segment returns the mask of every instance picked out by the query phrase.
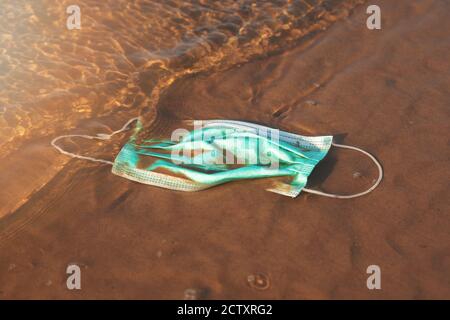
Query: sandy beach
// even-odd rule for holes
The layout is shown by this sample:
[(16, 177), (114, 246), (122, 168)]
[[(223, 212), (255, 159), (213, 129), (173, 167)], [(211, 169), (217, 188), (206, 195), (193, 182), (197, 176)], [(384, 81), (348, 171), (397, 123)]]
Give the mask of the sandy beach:
[[(325, 30), (310, 35), (286, 49), (230, 66), (184, 75), (174, 80), (159, 96), (156, 108), (144, 109), (151, 96), (136, 100), (145, 107), (119, 107), (108, 113), (92, 110), (76, 119), (58, 110), (61, 122), (52, 126), (44, 125), (15, 144), (5, 143), (0, 165), (0, 299), (184, 299), (187, 291), (199, 299), (450, 299), (449, 137), (450, 69), (449, 2), (441, 0), (373, 0), (382, 9), (382, 30), (366, 29), (367, 3), (356, 6), (348, 15), (336, 18)], [(111, 166), (72, 159), (58, 153), (49, 144), (55, 136), (72, 132), (95, 133), (119, 129), (129, 118), (139, 115), (161, 129), (172, 122), (190, 119), (233, 119), (253, 122), (303, 135), (333, 135), (337, 142), (357, 146), (374, 154), (381, 163), (385, 174), (381, 185), (367, 196), (349, 200), (331, 199), (304, 193), (293, 199), (265, 191), (262, 180), (232, 182), (200, 192), (186, 193), (162, 189), (133, 182), (111, 174)], [(349, 194), (367, 189), (377, 177), (377, 171), (371, 162), (357, 153), (332, 148), (327, 157), (317, 166), (308, 182), (309, 187), (339, 194)], [(126, 132), (103, 144), (80, 141), (68, 147), (112, 161), (130, 135)], [(83, 289), (70, 291), (66, 286), (66, 268), (71, 262), (81, 267)], [(379, 265), (382, 271), (382, 290), (367, 290), (368, 265)], [(153, 79), (146, 74), (139, 79), (142, 91)], [(263, 278), (268, 284), (260, 287), (248, 280), (255, 276)], [(65, 100), (65, 96), (48, 101), (54, 110)], [(94, 103), (103, 103), (100, 92)], [(86, 99), (79, 107), (92, 103)]]

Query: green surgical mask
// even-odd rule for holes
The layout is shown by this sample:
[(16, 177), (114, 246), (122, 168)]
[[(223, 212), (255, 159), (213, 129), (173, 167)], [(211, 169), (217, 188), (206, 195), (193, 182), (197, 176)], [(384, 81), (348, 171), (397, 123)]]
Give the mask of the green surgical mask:
[[(302, 191), (335, 198), (354, 198), (368, 193), (375, 189), (382, 179), (382, 168), (376, 159), (368, 153), (356, 147), (334, 144), (331, 136), (306, 137), (246, 122), (226, 120), (210, 120), (194, 122), (193, 130), (182, 130), (173, 134), (170, 140), (145, 140), (138, 144), (135, 138), (142, 126), (138, 118), (133, 118), (122, 128), (110, 134), (101, 134), (96, 136), (78, 135), (65, 135), (54, 139), (51, 144), (62, 153), (78, 158), (111, 164), (113, 174), (141, 183), (179, 191), (198, 191), (231, 181), (262, 178), (276, 178), (266, 190), (295, 198)], [(316, 166), (326, 155), (332, 145), (359, 151), (370, 157), (379, 168), (379, 179), (369, 190), (353, 195), (336, 195), (305, 188), (308, 177)], [(106, 140), (117, 133), (125, 131), (132, 122), (138, 120), (135, 132), (118, 154), (114, 162), (73, 154), (63, 150), (56, 143), (60, 138), (73, 137)]]

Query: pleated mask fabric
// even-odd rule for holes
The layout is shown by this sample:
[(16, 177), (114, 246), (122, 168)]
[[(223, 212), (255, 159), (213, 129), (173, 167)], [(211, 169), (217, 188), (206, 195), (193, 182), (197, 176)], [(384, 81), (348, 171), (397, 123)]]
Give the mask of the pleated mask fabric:
[[(316, 166), (326, 155), (331, 146), (333, 136), (322, 136), (308, 137), (294, 134), (246, 122), (226, 120), (206, 120), (204, 121), (194, 121), (194, 130), (188, 131), (177, 141), (169, 140), (146, 140), (140, 144), (136, 144), (136, 140), (133, 136), (124, 146), (114, 161), (112, 172), (117, 175), (142, 183), (179, 191), (198, 191), (231, 181), (264, 178), (288, 177), (289, 182), (272, 181), (266, 190), (295, 198), (306, 185), (308, 177)], [(148, 157), (158, 159), (148, 165), (144, 164)]]
[[(332, 136), (303, 136), (248, 122), (229, 120), (184, 121), (185, 128), (174, 129), (171, 137), (142, 139), (136, 139), (143, 132), (141, 120), (137, 117), (131, 119), (120, 129), (109, 134), (101, 133), (94, 136), (79, 134), (62, 135), (53, 139), (50, 144), (61, 153), (71, 157), (111, 165), (113, 174), (141, 183), (173, 190), (190, 192), (202, 190), (232, 181), (267, 178), (266, 190), (291, 197), (297, 197), (302, 191), (335, 199), (350, 199), (365, 195), (373, 191), (380, 183), (383, 177), (383, 167), (372, 154), (357, 147), (334, 143)], [(378, 178), (371, 187), (364, 191), (348, 195), (339, 195), (305, 187), (309, 176), (316, 166), (327, 154), (331, 146), (360, 152), (369, 158), (378, 168)], [(114, 161), (72, 153), (63, 149), (58, 143), (61, 139), (83, 138), (93, 140), (109, 140), (113, 136), (129, 129), (130, 123), (137, 122), (134, 133), (124, 145)]]

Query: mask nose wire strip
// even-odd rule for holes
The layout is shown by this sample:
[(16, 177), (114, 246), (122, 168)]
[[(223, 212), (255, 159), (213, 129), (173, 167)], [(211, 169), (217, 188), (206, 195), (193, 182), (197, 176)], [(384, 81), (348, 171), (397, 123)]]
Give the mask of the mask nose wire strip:
[(371, 154), (359, 148), (353, 146), (337, 144), (332, 142), (332, 146), (348, 149), (360, 152), (364, 154), (370, 158), (374, 162), (377, 167), (379, 174), (377, 181), (368, 189), (362, 192), (350, 195), (341, 195), (326, 193), (321, 191), (305, 188), (304, 187), (302, 191), (310, 193), (327, 197), (341, 199), (349, 199), (358, 197), (363, 196), (373, 191), (380, 183), (383, 177), (383, 170), (381, 165), (375, 157)]
[(51, 141), (51, 145), (57, 150), (61, 153), (70, 157), (80, 159), (112, 165), (113, 165), (113, 162), (108, 160), (95, 158), (81, 155), (68, 152), (61, 148), (57, 143), (60, 139), (76, 137), (88, 139), (93, 140), (93, 139), (98, 140), (109, 140), (113, 136), (124, 131), (128, 130), (128, 126), (135, 121), (139, 119), (136, 117), (131, 119), (120, 129), (115, 131), (110, 134), (100, 133), (95, 136), (75, 134), (67, 135), (62, 135), (55, 138)]

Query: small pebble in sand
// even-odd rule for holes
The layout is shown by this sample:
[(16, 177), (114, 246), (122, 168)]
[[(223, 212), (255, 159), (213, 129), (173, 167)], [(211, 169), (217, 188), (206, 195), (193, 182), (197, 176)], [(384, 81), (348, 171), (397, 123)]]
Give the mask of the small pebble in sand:
[(44, 284), (48, 287), (52, 285), (52, 281), (50, 280), (49, 280)]
[(352, 174), (353, 178), (359, 178), (363, 175), (359, 172), (355, 172)]
[(8, 271), (11, 271), (15, 269), (16, 267), (17, 266), (13, 263), (11, 263), (8, 267)]
[(184, 300), (197, 300), (199, 296), (199, 291), (197, 289), (189, 288), (184, 291)]
[(162, 256), (162, 251), (160, 250), (158, 250), (156, 254), (158, 258), (161, 258)]
[(39, 264), (35, 261), (31, 261), (28, 263), (28, 267), (29, 266), (33, 268), (37, 267), (38, 265)]
[(247, 277), (247, 281), (251, 288), (258, 290), (265, 290), (269, 288), (270, 286), (270, 280), (268, 276), (266, 274), (262, 273), (257, 273), (255, 274), (250, 275)]

